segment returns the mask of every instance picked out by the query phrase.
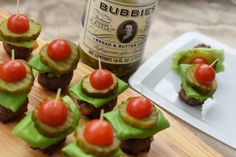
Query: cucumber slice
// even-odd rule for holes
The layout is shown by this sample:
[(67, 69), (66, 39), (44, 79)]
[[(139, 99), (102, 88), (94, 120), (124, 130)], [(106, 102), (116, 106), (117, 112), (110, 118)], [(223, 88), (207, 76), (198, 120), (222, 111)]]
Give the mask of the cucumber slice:
[(38, 108), (34, 110), (32, 115), (32, 119), (35, 123), (35, 126), (41, 134), (47, 137), (57, 137), (61, 135), (66, 133), (69, 130), (73, 128), (73, 112), (69, 109), (68, 115), (66, 120), (63, 125), (55, 127), (52, 127), (48, 125), (43, 123), (38, 117), (37, 115), (38, 111)]
[(92, 97), (103, 98), (110, 97), (108, 96), (114, 95), (115, 91), (116, 92), (118, 85), (118, 83), (115, 75), (113, 74), (112, 73), (113, 83), (109, 88), (100, 90), (96, 89), (91, 85), (90, 80), (90, 75), (88, 75), (84, 78), (82, 80), (82, 91), (87, 95)]
[(79, 147), (85, 152), (89, 154), (92, 154), (98, 157), (102, 157), (110, 155), (115, 153), (119, 148), (120, 143), (118, 139), (114, 138), (113, 144), (109, 146), (104, 146), (102, 147), (94, 145), (89, 144), (84, 138), (83, 136), (83, 132), (84, 128), (77, 128), (76, 133), (75, 131), (75, 136), (77, 141), (76, 141)]
[(4, 40), (13, 42), (17, 42), (28, 41), (34, 40), (39, 36), (41, 29), (41, 25), (36, 22), (35, 22), (32, 20), (29, 21), (30, 28), (27, 32), (20, 34), (15, 33), (10, 31), (7, 26), (7, 23), (8, 19), (5, 19), (0, 25), (0, 34)]
[(27, 92), (30, 91), (31, 88), (34, 82), (34, 76), (33, 76), (31, 67), (23, 60), (16, 60), (18, 61), (24, 65), (26, 69), (26, 75), (24, 79), (18, 82), (13, 83), (5, 82), (5, 81), (0, 79), (0, 91), (4, 92), (17, 93)]
[(198, 65), (193, 65), (189, 67), (188, 68), (185, 73), (186, 78), (188, 85), (189, 85), (194, 89), (200, 93), (205, 95), (212, 96), (215, 91), (217, 87), (217, 84), (215, 80), (213, 81), (212, 85), (208, 86), (200, 84), (197, 80), (195, 76), (195, 70), (197, 69)]
[(128, 103), (131, 99), (132, 98), (128, 98), (127, 100), (122, 102), (118, 107), (118, 110), (120, 115), (125, 122), (130, 125), (137, 128), (144, 129), (148, 129), (153, 128), (157, 125), (158, 113), (154, 105), (153, 104), (153, 109), (151, 114), (150, 116), (143, 119), (138, 119), (129, 115), (126, 111), (126, 107)]
[(79, 53), (77, 45), (69, 41), (67, 41), (70, 46), (72, 50), (71, 56), (66, 59), (62, 61), (55, 61), (50, 58), (47, 53), (47, 50), (48, 44), (45, 45), (41, 48), (40, 53), (40, 60), (50, 68), (56, 74), (60, 75), (71, 72), (72, 71), (77, 67), (77, 63), (78, 63), (80, 56), (79, 58)]

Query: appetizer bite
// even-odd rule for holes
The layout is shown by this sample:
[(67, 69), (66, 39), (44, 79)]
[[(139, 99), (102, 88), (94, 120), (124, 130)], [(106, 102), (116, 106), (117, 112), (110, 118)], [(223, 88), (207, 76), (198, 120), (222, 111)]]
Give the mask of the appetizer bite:
[(106, 112), (111, 111), (114, 107), (116, 104), (118, 95), (128, 88), (128, 84), (124, 82), (117, 77), (112, 73), (109, 71), (105, 69), (97, 69), (90, 74), (86, 76), (77, 84), (71, 88), (69, 90), (70, 93), (78, 99), (78, 103), (80, 108), (80, 112), (88, 118), (91, 119), (95, 119), (100, 117), (100, 114), (102, 109)]
[(216, 72), (219, 72), (224, 71), (224, 64), (223, 66), (224, 58), (224, 54), (223, 50), (216, 49), (212, 49), (209, 45), (203, 44), (199, 44), (194, 47), (195, 48), (180, 51), (176, 52), (173, 56), (172, 61), (172, 67), (177, 73), (179, 70), (179, 66), (182, 64), (209, 64), (209, 65), (213, 63), (216, 59), (217, 61), (213, 67)]
[(182, 80), (181, 88), (179, 92), (179, 96), (182, 101), (191, 106), (202, 105), (205, 100), (212, 97), (217, 87), (217, 84), (215, 78), (215, 73), (220, 72), (224, 70), (224, 66), (223, 64), (224, 60), (224, 56), (223, 51), (215, 49), (211, 49), (210, 46), (203, 44), (199, 44), (192, 49), (178, 52), (173, 57), (173, 69), (179, 72)]
[(64, 89), (69, 85), (71, 80), (73, 76), (73, 71), (77, 66), (79, 59), (79, 52), (76, 44), (73, 43), (69, 41), (60, 39), (59, 38), (55, 40), (54, 40), (48, 44), (45, 44), (41, 49), (39, 53), (33, 58), (29, 61), (29, 63), (33, 68), (39, 72), (38, 79), (38, 83), (43, 87), (51, 91), (55, 91), (59, 88)]
[(0, 121), (4, 122), (8, 122), (16, 119), (22, 117), (27, 110), (28, 102), (28, 98), (27, 96), (30, 91), (34, 81), (34, 79), (31, 68), (24, 60), (15, 60), (13, 54), (12, 60), (9, 60), (4, 62), (0, 64)]
[(141, 153), (145, 153), (149, 151), (151, 143), (153, 139), (154, 134), (169, 127), (169, 123), (160, 110), (157, 109), (151, 101), (144, 97), (140, 96), (136, 97), (131, 97), (121, 103), (118, 107), (119, 108), (112, 111), (104, 114), (104, 116), (111, 124), (116, 133), (116, 137), (121, 141), (120, 149), (121, 147), (122, 151), (130, 155), (134, 155), (135, 156)]
[(55, 100), (49, 99), (43, 102), (34, 110), (30, 113), (20, 122), (17, 125), (13, 130), (13, 133), (17, 135), (27, 143), (34, 149), (38, 149), (45, 153), (50, 155), (54, 153), (58, 148), (62, 147), (65, 140), (67, 136), (74, 131), (78, 124), (80, 115), (75, 104), (74, 104), (72, 100), (69, 96), (64, 96), (61, 100), (57, 93), (57, 97)]
[(41, 30), (41, 25), (36, 22), (30, 19), (24, 15), (19, 13), (19, 0), (17, 0), (17, 13), (2, 21), (0, 25), (0, 41), (3, 41), (3, 46), (6, 52), (11, 56), (11, 53), (13, 49), (15, 52), (15, 58), (18, 59), (27, 59), (30, 55), (32, 51), (36, 48), (38, 44), (37, 44), (36, 40), (39, 35)]
[(119, 148), (120, 143), (118, 139), (115, 136), (111, 125), (107, 122), (103, 120), (95, 119), (96, 120), (89, 121), (85, 126), (81, 128), (77, 128), (76, 132), (75, 133), (76, 142), (74, 142), (70, 144), (63, 148), (62, 152), (65, 157), (124, 157), (125, 155)]

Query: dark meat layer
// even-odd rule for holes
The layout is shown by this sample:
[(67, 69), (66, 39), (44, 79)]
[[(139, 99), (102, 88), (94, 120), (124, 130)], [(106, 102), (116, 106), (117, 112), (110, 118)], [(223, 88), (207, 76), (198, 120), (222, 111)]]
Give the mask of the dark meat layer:
[(15, 58), (18, 59), (25, 59), (29, 58), (30, 55), (33, 50), (32, 48), (28, 48), (20, 47), (8, 44), (8, 43), (3, 42), (3, 46), (5, 50), (8, 54), (10, 57), (12, 53), (13, 48), (15, 53)]
[(62, 140), (55, 144), (43, 149), (36, 148), (32, 148), (31, 146), (31, 148), (35, 150), (39, 150), (43, 152), (43, 153), (51, 156), (52, 155), (58, 150), (62, 148), (66, 139), (66, 138)]
[(11, 110), (7, 109), (4, 107), (0, 105), (0, 121), (4, 122), (5, 123), (15, 120), (22, 118), (25, 114), (23, 113), (27, 112), (28, 108), (27, 110), (28, 102), (28, 97), (18, 110), (17, 112), (12, 112)]
[(123, 141), (121, 141), (121, 143), (120, 147), (122, 150), (124, 152), (129, 155), (136, 156), (141, 153), (145, 153), (149, 152), (151, 143), (153, 141), (153, 137), (149, 137), (151, 138), (139, 139), (131, 139)]
[(182, 85), (181, 84), (181, 88), (179, 92), (179, 96), (181, 99), (183, 101), (187, 104), (191, 106), (196, 106), (201, 105), (205, 102), (204, 101), (200, 101), (194, 98), (188, 98), (183, 88), (182, 89)]
[(58, 88), (64, 89), (69, 85), (71, 80), (73, 76), (73, 70), (72, 72), (65, 74), (61, 75), (60, 77), (54, 76), (49, 76), (48, 73), (40, 73), (38, 76), (38, 83), (43, 87), (47, 89), (48, 90), (56, 92)]
[(211, 46), (203, 43), (201, 43), (195, 46), (193, 47), (196, 48), (211, 48)]
[(96, 119), (100, 117), (101, 110), (103, 109), (105, 114), (105, 112), (107, 112), (111, 111), (115, 106), (117, 102), (117, 97), (111, 100), (111, 101), (104, 105), (99, 108), (96, 108), (92, 105), (86, 102), (82, 101), (78, 101), (78, 103), (80, 107), (80, 112), (84, 115), (89, 119)]

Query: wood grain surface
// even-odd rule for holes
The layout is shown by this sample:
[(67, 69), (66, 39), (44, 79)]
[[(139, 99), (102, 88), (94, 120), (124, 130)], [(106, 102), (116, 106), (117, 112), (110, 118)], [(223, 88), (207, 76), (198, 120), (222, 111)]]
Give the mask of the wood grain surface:
[[(223, 156), (217, 152), (194, 135), (171, 116), (164, 111), (163, 111), (165, 115), (171, 124), (170, 128), (167, 129), (159, 133), (154, 136), (154, 140), (152, 144), (151, 149), (149, 153), (141, 156), (156, 157), (212, 157), (218, 157)], [(22, 157), (42, 157), (47, 156), (40, 152), (32, 149), (23, 141), (10, 132), (17, 122), (11, 122), (13, 123), (6, 124), (0, 123), (0, 156), (3, 157), (17, 156)], [(30, 111), (38, 105), (40, 101), (46, 97), (50, 97), (55, 96), (55, 94), (47, 91), (40, 87), (38, 83), (37, 84), (37, 77), (36, 80), (29, 95), (29, 104), (28, 109)], [(79, 63), (77, 68), (74, 72), (74, 76), (70, 86), (74, 85), (77, 82), (84, 76), (92, 71), (91, 68), (81, 63)], [(118, 103), (123, 100), (129, 97), (138, 95), (139, 94), (129, 88), (122, 94), (118, 98)], [(3, 49), (0, 43), (0, 61), (5, 60), (9, 59), (9, 58)], [(0, 21), (7, 17), (7, 13), (0, 9)], [(67, 138), (66, 143), (70, 143), (73, 139), (73, 134)], [(57, 157), (62, 156), (59, 150), (52, 156)], [(80, 123), (81, 124), (85, 122), (85, 121), (82, 117)], [(41, 45), (45, 42), (38, 40), (40, 45)], [(34, 51), (35, 54), (40, 47)]]

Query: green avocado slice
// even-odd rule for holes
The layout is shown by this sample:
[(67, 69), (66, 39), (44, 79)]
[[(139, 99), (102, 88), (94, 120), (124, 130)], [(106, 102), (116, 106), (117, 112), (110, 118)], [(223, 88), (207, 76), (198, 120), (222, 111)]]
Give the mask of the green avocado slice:
[[(62, 149), (63, 155), (66, 157), (97, 157), (94, 155), (85, 153), (76, 143), (77, 142), (73, 142)], [(115, 153), (111, 155), (107, 156), (102, 156), (105, 157), (127, 157), (127, 155), (125, 155), (119, 148), (118, 151)]]
[(94, 105), (95, 108), (98, 108), (112, 100), (112, 99), (116, 97), (128, 88), (128, 84), (123, 81), (117, 77), (118, 86), (116, 91), (115, 94), (109, 97), (105, 98), (97, 98), (91, 97), (85, 94), (82, 90), (82, 85), (81, 81), (69, 89), (69, 93), (77, 98), (78, 100), (87, 102), (93, 105)]
[(27, 98), (28, 92), (24, 93), (12, 93), (4, 92), (0, 92), (0, 105), (14, 112), (18, 111), (18, 110), (25, 101)]
[(78, 125), (80, 117), (80, 114), (77, 108), (72, 99), (68, 96), (64, 96), (63, 99), (66, 104), (67, 104), (71, 111), (73, 111), (74, 116), (73, 127), (65, 133), (57, 137), (50, 138), (42, 135), (39, 132), (35, 126), (35, 124), (33, 120), (32, 119), (32, 112), (28, 114), (25, 118), (18, 123), (13, 130), (13, 133), (22, 139), (27, 143), (34, 148), (38, 148), (43, 149), (60, 141), (65, 138), (67, 138), (65, 137), (74, 131), (74, 130)]
[(45, 73), (52, 72), (52, 70), (45, 64), (41, 62), (40, 58), (40, 54), (38, 52), (29, 62), (29, 64), (32, 68), (36, 70), (40, 73)]
[(218, 60), (214, 67), (215, 71), (218, 72), (224, 71), (224, 64), (223, 66), (224, 58), (224, 54), (223, 50), (214, 49), (206, 48), (191, 48), (193, 49), (184, 50), (176, 52), (172, 57), (172, 66), (173, 70), (177, 71), (178, 73), (179, 67), (182, 64), (189, 64), (192, 59), (198, 57), (202, 57), (207, 60), (209, 64), (210, 64), (216, 60), (217, 58)]
[(36, 22), (32, 20), (29, 20), (29, 25), (30, 27), (28, 31), (24, 33), (19, 34), (12, 32), (8, 29), (7, 24), (8, 19), (6, 19), (2, 21), (0, 25), (0, 36), (5, 40), (11, 42), (9, 41), (13, 42), (30, 41), (34, 40), (39, 36), (41, 29), (41, 25)]
[(0, 91), (2, 92), (19, 93), (31, 91), (30, 90), (34, 82), (34, 78), (31, 67), (23, 60), (16, 60), (18, 61), (24, 65), (26, 69), (26, 75), (24, 79), (23, 77), (23, 80), (16, 82), (10, 83), (12, 82), (5, 82), (4, 80), (0, 79)]
[(35, 40), (27, 41), (15, 42), (4, 40), (0, 35), (0, 41), (2, 41), (7, 43), (11, 45), (17, 46), (17, 47), (32, 48), (36, 45), (37, 41)]
[(208, 95), (204, 95), (200, 93), (195, 90), (189, 85), (188, 86), (187, 80), (185, 74), (186, 74), (186, 70), (192, 65), (186, 64), (181, 64), (179, 67), (179, 71), (182, 81), (182, 86), (188, 98), (189, 97), (194, 98), (200, 100), (200, 101), (204, 101), (209, 98), (210, 98), (212, 97)]
[(47, 50), (48, 44), (45, 44), (41, 49), (39, 53), (40, 53), (40, 58), (41, 62), (47, 65), (55, 74), (59, 75), (71, 72), (72, 71), (77, 67), (77, 64), (80, 58), (79, 55), (79, 53), (77, 45), (69, 41), (66, 42), (70, 45), (72, 51), (71, 56), (66, 59), (62, 61), (55, 61), (48, 56)]
[(150, 129), (142, 129), (130, 126), (125, 122), (123, 120), (119, 113), (118, 109), (115, 109), (112, 111), (104, 114), (105, 119), (107, 119), (111, 124), (116, 133), (117, 138), (121, 140), (134, 139), (140, 139), (147, 138), (152, 136), (158, 132), (163, 130), (169, 127), (170, 125), (168, 121), (164, 116), (160, 110), (156, 111), (158, 112), (158, 115), (156, 125), (154, 128)]

